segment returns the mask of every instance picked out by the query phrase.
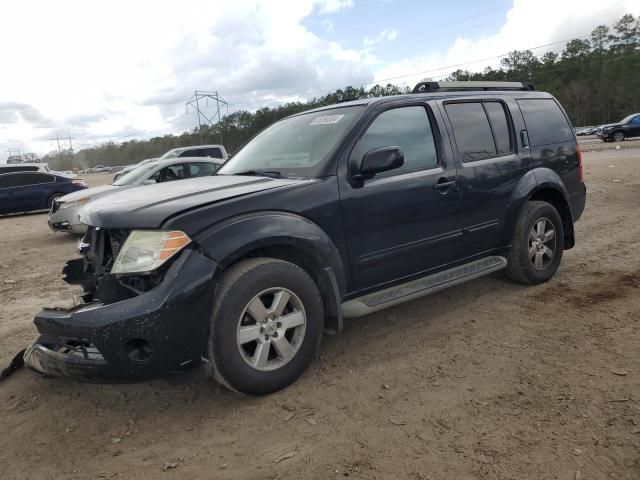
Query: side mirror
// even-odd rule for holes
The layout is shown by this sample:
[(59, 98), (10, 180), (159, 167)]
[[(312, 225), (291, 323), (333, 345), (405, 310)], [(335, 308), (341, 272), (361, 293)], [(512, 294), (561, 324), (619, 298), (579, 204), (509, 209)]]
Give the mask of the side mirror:
[(378, 173), (395, 169), (401, 167), (404, 163), (404, 155), (401, 148), (396, 146), (388, 146), (371, 150), (365, 153), (356, 172), (352, 175), (355, 180), (364, 180), (372, 178)]
[(152, 179), (148, 179), (142, 182), (143, 185), (149, 185), (158, 183), (155, 181), (157, 180)]

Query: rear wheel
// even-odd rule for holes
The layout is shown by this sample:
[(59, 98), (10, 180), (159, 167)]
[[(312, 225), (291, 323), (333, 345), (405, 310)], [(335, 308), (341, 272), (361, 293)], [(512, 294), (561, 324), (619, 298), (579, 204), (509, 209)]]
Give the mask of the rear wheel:
[(256, 395), (274, 392), (292, 383), (304, 372), (314, 357), (320, 342), (323, 325), (323, 305), (320, 293), (312, 278), (301, 268), (291, 263), (266, 257), (242, 261), (232, 267), (225, 274), (217, 290), (208, 346), (208, 352), (215, 378), (223, 384), (239, 392)]
[(564, 233), (562, 221), (556, 209), (551, 204), (540, 201), (531, 201), (524, 206), (517, 221), (516, 229), (509, 254), (506, 274), (509, 279), (518, 283), (533, 285), (545, 282), (554, 276), (560, 264), (564, 248)]

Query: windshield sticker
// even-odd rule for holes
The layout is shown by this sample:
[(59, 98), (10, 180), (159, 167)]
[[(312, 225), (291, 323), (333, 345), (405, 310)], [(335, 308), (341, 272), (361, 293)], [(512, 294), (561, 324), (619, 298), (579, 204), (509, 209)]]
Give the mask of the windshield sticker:
[(309, 124), (312, 125), (320, 125), (335, 124), (339, 122), (344, 116), (345, 115), (330, 115), (326, 116), (317, 117)]

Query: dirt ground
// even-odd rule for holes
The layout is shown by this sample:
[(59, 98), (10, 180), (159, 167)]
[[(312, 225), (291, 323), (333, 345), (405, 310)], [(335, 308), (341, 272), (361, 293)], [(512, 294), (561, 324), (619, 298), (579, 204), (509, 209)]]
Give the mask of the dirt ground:
[[(47, 379), (23, 369), (0, 385), (0, 479), (83, 479), (87, 478), (184, 479), (507, 479), (640, 479), (640, 148), (585, 153), (588, 206), (577, 228), (577, 248), (566, 252), (559, 274), (546, 285), (526, 288), (506, 282), (500, 273), (360, 319), (347, 320), (344, 334), (325, 338), (321, 356), (301, 379), (286, 390), (263, 398), (243, 397), (220, 388), (199, 370), (164, 380), (128, 385), (91, 385), (60, 379)], [(32, 318), (41, 306), (68, 300), (71, 291), (58, 274), (65, 259), (74, 256), (75, 238), (49, 232), (44, 214), (0, 218), (0, 364), (4, 365), (35, 336)]]

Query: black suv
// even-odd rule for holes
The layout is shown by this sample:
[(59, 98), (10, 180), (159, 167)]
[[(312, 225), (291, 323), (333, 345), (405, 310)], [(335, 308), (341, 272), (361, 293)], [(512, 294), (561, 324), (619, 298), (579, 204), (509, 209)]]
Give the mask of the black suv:
[(78, 249), (83, 256), (65, 264), (65, 281), (83, 286), (85, 303), (69, 309), (45, 309), (34, 319), (41, 336), (25, 352), (26, 364), (42, 373), (94, 380), (140, 379), (206, 362), (217, 380), (237, 391), (259, 395), (283, 388), (302, 374), (319, 349), (322, 332), (340, 332), (344, 319), (373, 312), (504, 268), (509, 278), (525, 285), (548, 281), (558, 269), (564, 250), (574, 246), (574, 224), (585, 207), (580, 151), (567, 115), (552, 95), (534, 91), (530, 85), (502, 82), (420, 83), (412, 94), (354, 101), (304, 112), (281, 120), (260, 133), (223, 166), (216, 176), (137, 188), (115, 198), (94, 201), (84, 209), (83, 222), (90, 226)]
[(629, 115), (617, 123), (602, 125), (596, 129), (596, 135), (606, 142), (613, 141), (618, 142), (622, 141), (626, 138), (640, 137), (640, 113), (638, 113)]

